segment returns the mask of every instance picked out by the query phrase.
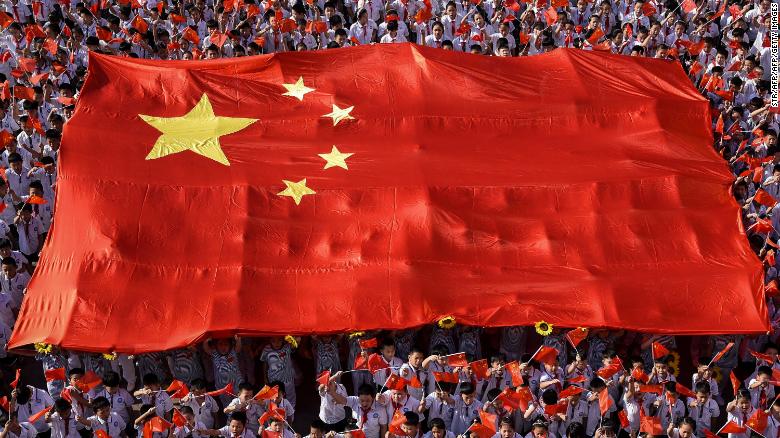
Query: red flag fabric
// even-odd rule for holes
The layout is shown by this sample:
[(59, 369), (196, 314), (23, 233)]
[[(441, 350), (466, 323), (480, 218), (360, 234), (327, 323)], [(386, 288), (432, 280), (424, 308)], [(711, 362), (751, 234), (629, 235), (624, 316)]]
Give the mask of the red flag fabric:
[(185, 386), (185, 385), (182, 381), (178, 380), (173, 380), (170, 385), (166, 388), (165, 392), (175, 392), (181, 389), (181, 388)]
[(34, 100), (34, 90), (31, 88), (17, 85), (13, 87), (13, 96), (18, 99)]
[(583, 376), (576, 376), (566, 380), (570, 383), (582, 383), (586, 381), (586, 378)]
[(653, 435), (663, 435), (663, 429), (660, 422), (660, 418), (653, 416), (640, 416), (640, 432), (644, 432)]
[(70, 394), (70, 391), (66, 388), (65, 388), (61, 391), (60, 396), (60, 398), (62, 398), (68, 401), (68, 402), (72, 402), (72, 398)]
[(91, 390), (102, 383), (102, 378), (94, 372), (90, 370), (85, 373), (77, 383), (77, 387), (83, 392), (87, 392)]
[(571, 343), (575, 350), (579, 344), (585, 339), (587, 338), (588, 334), (588, 328), (578, 328), (569, 331), (566, 335), (567, 340)]
[(767, 427), (768, 423), (768, 414), (764, 410), (760, 409), (755, 409), (754, 412), (745, 424), (748, 427), (754, 431), (760, 434), (764, 432)]
[(369, 356), (367, 364), (367, 368), (371, 373), (375, 373), (376, 371), (389, 367), (388, 363), (383, 359), (381, 355), (374, 353)]
[(561, 399), (574, 395), (582, 393), (585, 390), (581, 387), (577, 386), (569, 386), (569, 387), (565, 389), (560, 392), (559, 397)]
[(455, 353), (457, 354), (450, 355), (446, 357), (447, 365), (455, 367), (463, 367), (468, 366), (468, 361), (465, 353)]
[(599, 406), (602, 417), (607, 413), (613, 404), (610, 396), (608, 391), (605, 389), (599, 393)]
[(378, 344), (376, 338), (371, 338), (369, 339), (361, 340), (360, 339), (359, 344), (361, 348), (366, 350), (372, 348), (376, 348)]
[(173, 424), (174, 424), (178, 427), (184, 427), (186, 424), (186, 419), (181, 413), (179, 410), (174, 408), (174, 411), (172, 419)]
[(171, 398), (177, 399), (181, 399), (188, 395), (190, 393), (188, 388), (186, 385), (182, 385), (177, 391), (172, 394), (171, 393)]
[(47, 382), (59, 380), (66, 380), (65, 367), (61, 368), (58, 368), (45, 371), (45, 378)]
[(559, 351), (553, 347), (543, 346), (538, 350), (538, 352), (532, 357), (532, 361), (534, 359), (541, 363), (553, 364), (557, 363)]
[(512, 385), (514, 387), (518, 387), (523, 384), (524, 378), (523, 380), (522, 374), (520, 368), (520, 364), (516, 361), (505, 364), (505, 369), (511, 377)]
[[(598, 326), (658, 333), (764, 333), (769, 329), (762, 293), (762, 268), (734, 219), (737, 207), (726, 190), (733, 177), (712, 147), (707, 104), (678, 65), (661, 60), (559, 49), (541, 56), (494, 60), (408, 44), (378, 44), (333, 51), (303, 52), (181, 63), (90, 54), (89, 79), (80, 93), (79, 109), (64, 127), (57, 193), (58, 222), (49, 234), (39, 265), (44, 273), (31, 281), (9, 347), (43, 341), (79, 351), (143, 352), (176, 349), (210, 333), (240, 329), (242, 335), (279, 335), (409, 328), (453, 316), (459, 324), (490, 327), (533, 324), (540, 314), (557, 327)], [(242, 128), (212, 130), (214, 142), (179, 142), (179, 150), (165, 146), (176, 137), (154, 128), (176, 120), (188, 126), (208, 113)], [(521, 92), (498, 97), (484, 75), (526, 85)], [(304, 95), (304, 107), (281, 86), (300, 77), (317, 92)], [(348, 157), (343, 166), (313, 166), (308, 157), (322, 162), (334, 143)], [(601, 71), (619, 72), (596, 94), (585, 84), (602, 83)], [(578, 159), (550, 163), (549, 144), (562, 154)], [(510, 149), (501, 141), (519, 129), (526, 134)], [(250, 91), (261, 85), (278, 84), (279, 96)], [(312, 128), (293, 132), (285, 122), (293, 117)], [(452, 94), (449, 80), (463, 84), (470, 93)], [(82, 158), (101, 147), (100, 163)], [(179, 78), (207, 71), (197, 83)], [(640, 111), (643, 117), (615, 118), (627, 111)], [(599, 266), (599, 281), (593, 282), (592, 266)], [(635, 144), (655, 144), (651, 154)], [(521, 218), (539, 226), (529, 231)], [(621, 239), (610, 238), (619, 224)], [(602, 205), (625, 206), (604, 212)], [(336, 96), (326, 103), (314, 96)], [(348, 147), (339, 142), (362, 138)], [(272, 97), (275, 111), (265, 113)], [(501, 117), (513, 123), (495, 126)], [(480, 96), (491, 95), (489, 108)], [(515, 210), (517, 202), (533, 207)], [(558, 215), (567, 209), (581, 214)]]
[(254, 396), (254, 400), (270, 400), (278, 398), (278, 390), (279, 390), (278, 386), (268, 387), (270, 386), (266, 385)]
[(734, 394), (735, 398), (741, 385), (739, 380), (736, 376), (732, 370), (729, 377), (731, 382)]
[(51, 407), (45, 408), (30, 416), (27, 421), (30, 423), (35, 423), (49, 411), (51, 410), (53, 406)]
[(328, 370), (322, 372), (316, 377), (316, 381), (318, 384), (327, 386), (330, 380), (331, 376), (331, 372)]
[(231, 382), (224, 387), (218, 390), (208, 392), (205, 394), (212, 396), (212, 397), (221, 395), (226, 394), (233, 394), (234, 390), (233, 387), (233, 383)]
[(775, 356), (754, 351), (753, 352), (752, 350), (748, 352), (754, 357), (771, 365), (775, 362)]
[(652, 344), (652, 352), (654, 359), (659, 359), (669, 355), (669, 351), (666, 347), (661, 344), (654, 342)]
[(691, 398), (696, 397), (696, 394), (690, 389), (679, 383), (676, 383), (676, 392), (682, 396)]
[(389, 389), (400, 391), (404, 390), (407, 384), (406, 379), (395, 374), (391, 374), (387, 379), (384, 386)]
[(618, 412), (618, 416), (621, 427), (622, 428), (626, 428), (630, 426), (630, 422), (628, 418), (628, 416), (625, 410), (623, 409)]
[(395, 410), (395, 412), (388, 426), (388, 430), (393, 434), (402, 436), (406, 435), (401, 426), (406, 422), (406, 418), (401, 409)]
[(418, 389), (423, 387), (422, 383), (417, 376), (413, 374), (410, 380), (407, 380), (407, 385), (414, 388), (418, 388)]
[(1, 408), (7, 412), (9, 412), (10, 408), (10, 403), (7, 396), (4, 396), (0, 398), (0, 408)]
[(730, 421), (722, 427), (719, 433), (734, 433), (739, 434), (747, 432), (747, 427), (743, 426), (739, 426), (735, 421)]
[[(151, 425), (151, 424), (147, 422), (144, 426), (143, 433), (144, 438), (152, 438)], [(111, 438), (105, 430), (99, 429), (95, 431), (95, 436), (98, 438)]]
[(496, 434), (495, 430), (488, 427), (482, 424), (473, 424), (467, 429), (472, 432), (473, 432), (480, 438), (491, 438)]
[(21, 369), (17, 369), (15, 372), (15, 379), (11, 382), (9, 384), (10, 387), (16, 389), (20, 379)]
[(468, 364), (475, 376), (479, 379), (484, 379), (490, 376), (490, 371), (489, 373), (487, 359), (480, 359), (482, 360), (475, 361)]
[(157, 416), (152, 418), (149, 422), (151, 424), (151, 428), (152, 432), (162, 433), (166, 431), (172, 427), (172, 424), (160, 417)]
[(458, 373), (439, 372), (433, 372), (435, 380), (439, 382), (455, 383), (456, 385), (459, 381)]
[(497, 420), (498, 416), (495, 414), (491, 414), (485, 411), (480, 409), (479, 412), (479, 417), (482, 425), (492, 430), (493, 434), (495, 434), (497, 427)]
[(663, 391), (663, 385), (640, 384), (638, 390), (639, 392), (661, 394)]
[(618, 364), (610, 364), (610, 365), (603, 367), (596, 372), (598, 376), (605, 380), (609, 379), (623, 369)]

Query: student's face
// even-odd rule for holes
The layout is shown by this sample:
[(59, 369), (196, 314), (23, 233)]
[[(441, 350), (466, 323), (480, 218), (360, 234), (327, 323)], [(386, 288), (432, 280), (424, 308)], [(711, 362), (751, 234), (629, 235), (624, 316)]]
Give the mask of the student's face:
[(515, 432), (514, 428), (510, 425), (502, 423), (499, 431), (500, 433), (501, 438), (510, 438), (514, 437), (515, 433)]
[(534, 427), (532, 431), (533, 437), (536, 438), (546, 438), (548, 433), (547, 429), (542, 427)]
[(400, 403), (404, 401), (406, 394), (404, 391), (393, 390), (392, 394), (391, 395), (392, 400), (396, 403)]
[(414, 425), (410, 425), (404, 424), (400, 427), (406, 434), (406, 436), (411, 437), (416, 437), (418, 432), (418, 426)]
[(217, 351), (221, 354), (227, 354), (230, 350), (230, 341), (226, 339), (221, 339), (217, 341), (216, 347)]
[(665, 375), (668, 373), (668, 367), (666, 364), (662, 363), (656, 363), (655, 367), (658, 374)]
[(435, 26), (433, 29), (433, 34), (436, 39), (441, 39), (443, 34), (443, 30), (441, 26)]
[(737, 401), (737, 405), (742, 411), (746, 411), (749, 409), (750, 405), (750, 399), (748, 398), (741, 398)]
[(386, 345), (382, 347), (382, 353), (385, 358), (390, 358), (394, 357), (395, 353), (395, 346), (391, 345)]
[(243, 389), (239, 391), (238, 397), (241, 401), (245, 401), (251, 399), (253, 394), (250, 390), (245, 390)]
[(335, 12), (335, 10), (333, 7), (329, 6), (327, 7), (326, 7), (324, 12), (326, 17), (329, 18), (333, 16)]
[(0, 256), (4, 258), (9, 257), (11, 253), (11, 248), (0, 248)]
[(684, 424), (680, 426), (679, 431), (678, 429), (680, 438), (692, 438), (693, 436), (693, 427), (688, 424)]
[(282, 422), (280, 421), (274, 421), (276, 422), (272, 422), (269, 427), (270, 429), (271, 430), (275, 432), (282, 432)]
[(282, 346), (283, 338), (279, 337), (273, 337), (275, 338), (271, 338), (270, 343), (273, 349), (280, 349)]
[(422, 363), (423, 359), (423, 355), (418, 352), (414, 352), (409, 355), (409, 364), (416, 368), (420, 367)]
[(359, 23), (362, 25), (366, 25), (368, 21), (368, 14), (366, 13), (359, 15)]
[(320, 438), (324, 435), (323, 434), (321, 430), (317, 428), (311, 427), (310, 430), (310, 437), (315, 438)]
[(706, 402), (708, 398), (708, 394), (707, 394), (703, 392), (698, 392), (697, 391), (696, 396), (697, 403), (702, 404)]
[(446, 434), (446, 429), (437, 427), (433, 427), (431, 430), (432, 437), (435, 438), (444, 438)]
[(243, 432), (245, 427), (244, 423), (241, 422), (236, 420), (231, 420), (229, 424), (229, 429), (230, 433), (234, 436), (240, 436)]
[(110, 414), (110, 407), (103, 407), (105, 408), (97, 409), (95, 414), (99, 417), (104, 420), (108, 419), (108, 418)]
[(485, 22), (483, 17), (479, 14), (478, 14), (474, 16), (474, 20), (475, 24), (479, 27), (481, 27), (483, 26)]
[(191, 425), (195, 423), (195, 418), (194, 414), (186, 413), (184, 416), (188, 424)]
[(454, 18), (456, 17), (457, 10), (455, 6), (453, 5), (451, 5), (447, 7), (446, 12), (449, 17)]
[(69, 377), (69, 384), (72, 386), (76, 386), (79, 382), (83, 376), (82, 374), (74, 374), (70, 376)]
[(21, 171), (22, 167), (22, 162), (20, 161), (15, 161), (11, 163), (10, 162), (10, 166), (15, 172), (19, 173)]
[(5, 275), (10, 278), (14, 277), (17, 269), (16, 266), (8, 264), (3, 264), (2, 266), (2, 270)]
[(374, 400), (374, 398), (370, 395), (359, 395), (358, 399), (359, 399), (360, 406), (364, 409), (368, 409), (373, 406)]
[(471, 405), (475, 398), (474, 393), (469, 394), (461, 393), (461, 397), (463, 401), (466, 405)]

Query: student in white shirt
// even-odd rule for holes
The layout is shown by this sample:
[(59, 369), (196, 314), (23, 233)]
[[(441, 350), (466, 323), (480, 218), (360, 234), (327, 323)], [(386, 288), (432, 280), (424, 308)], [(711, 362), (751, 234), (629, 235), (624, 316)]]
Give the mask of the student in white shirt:
[(33, 215), (33, 206), (30, 204), (24, 204), (22, 208), (18, 211), (14, 221), (19, 237), (19, 248), (26, 258), (33, 263), (37, 262), (40, 251), (44, 242), (45, 233), (42, 221)]
[(768, 409), (770, 401), (775, 397), (774, 385), (770, 384), (772, 373), (772, 368), (765, 366), (759, 366), (756, 372), (756, 376), (750, 380), (747, 387), (751, 395), (751, 404), (758, 409)]
[(90, 403), (96, 414), (86, 419), (77, 415), (77, 420), (91, 430), (94, 438), (99, 438), (98, 431), (102, 431), (107, 434), (110, 438), (114, 438), (125, 437), (125, 430), (126, 424), (116, 412), (112, 412), (108, 400), (103, 397), (97, 397)]
[(37, 438), (37, 432), (34, 426), (27, 422), (19, 422), (16, 413), (11, 413), (8, 422), (5, 423), (5, 427), (0, 432), (0, 438)]
[(351, 409), (353, 417), (357, 422), (357, 427), (362, 430), (367, 438), (384, 438), (388, 427), (388, 419), (386, 413), (385, 407), (376, 402), (374, 397), (375, 389), (371, 384), (363, 384), (358, 389), (358, 395), (346, 397), (340, 393), (332, 386), (328, 388), (329, 394), (337, 404), (347, 406)]
[(206, 393), (206, 382), (202, 379), (198, 378), (191, 381), (190, 388), (190, 393), (181, 400), (182, 405), (190, 407), (195, 414), (196, 420), (204, 425), (208, 429), (213, 428), (215, 423), (215, 416), (219, 409), (218, 405), (215, 399)]
[(13, 310), (18, 310), (21, 304), (25, 292), (31, 276), (25, 272), (18, 272), (15, 258), (7, 257), (0, 260), (0, 269), (3, 269), (0, 273), (0, 284), (2, 292), (8, 296)]
[(444, 421), (440, 418), (432, 418), (429, 423), (430, 430), (422, 436), (425, 438), (455, 438), (455, 434), (451, 431), (446, 428)]
[[(755, 410), (751, 403), (751, 395), (749, 390), (743, 388), (738, 391), (735, 399), (728, 403), (726, 407), (727, 414), (727, 422), (732, 421), (740, 426), (745, 426)], [(748, 438), (752, 435), (749, 428), (745, 433), (729, 433), (727, 438)]]
[(118, 373), (113, 371), (107, 371), (102, 378), (102, 389), (94, 388), (88, 395), (91, 401), (98, 397), (104, 397), (108, 400), (112, 411), (117, 413), (127, 425), (130, 422), (133, 408), (134, 398), (128, 391), (120, 387), (121, 379)]
[(225, 438), (254, 438), (251, 432), (246, 428), (246, 414), (240, 411), (231, 412), (227, 425), (217, 430), (212, 429), (196, 430), (200, 435), (211, 436), (219, 436)]
[(241, 383), (238, 388), (238, 393), (236, 398), (234, 398), (224, 410), (225, 414), (229, 415), (233, 412), (239, 411), (245, 413), (247, 417), (247, 427), (253, 434), (257, 434), (260, 426), (258, 420), (265, 410), (258, 401), (253, 399), (254, 389), (252, 385), (248, 383)]
[(336, 372), (329, 380), (327, 385), (320, 385), (318, 389), (320, 400), (319, 420), (325, 425), (327, 430), (342, 431), (345, 429), (347, 422), (345, 409), (342, 405), (337, 403), (335, 399), (330, 395), (330, 391), (334, 391), (345, 398), (348, 396), (346, 389), (342, 384), (338, 383), (338, 379), (341, 375), (341, 372)]
[(172, 435), (176, 438), (187, 438), (191, 436), (193, 438), (200, 438), (203, 436), (197, 431), (206, 429), (204, 424), (196, 419), (194, 412), (190, 406), (183, 406), (181, 409), (181, 413), (186, 421), (184, 425), (175, 427)]
[(170, 397), (166, 392), (161, 390), (161, 386), (157, 375), (153, 373), (144, 374), (142, 381), (144, 387), (136, 391), (133, 395), (141, 400), (142, 404), (154, 405), (156, 409), (156, 415), (170, 422), (172, 418), (173, 404)]
[(720, 409), (716, 401), (712, 398), (709, 383), (706, 381), (698, 381), (694, 388), (696, 395), (694, 400), (689, 401), (689, 416), (695, 420), (697, 436), (704, 437), (703, 429), (711, 430), (712, 426), (712, 419), (717, 419), (720, 414)]
[(72, 412), (72, 406), (67, 400), (59, 398), (55, 401), (54, 408), (45, 414), (45, 422), (51, 425), (51, 438), (80, 438), (79, 428), (79, 424), (76, 420)]
[(476, 389), (471, 382), (461, 382), (459, 394), (454, 398), (450, 397), (449, 394), (445, 394), (447, 401), (453, 408), (453, 417), (451, 429), (457, 435), (463, 434), (471, 425), (474, 419), (479, 417), (479, 412), (482, 406), (476, 399)]
[(666, 430), (667, 430), (667, 436), (670, 438), (694, 438), (696, 430), (696, 420), (690, 417), (684, 417), (679, 420), (679, 424), (676, 428), (674, 423), (670, 423)]

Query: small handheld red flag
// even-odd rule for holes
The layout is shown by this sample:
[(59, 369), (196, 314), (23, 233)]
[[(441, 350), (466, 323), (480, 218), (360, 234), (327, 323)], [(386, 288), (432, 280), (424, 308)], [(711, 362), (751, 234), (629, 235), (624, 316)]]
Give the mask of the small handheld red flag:
[[(768, 363), (773, 364), (775, 360), (775, 357), (770, 355), (756, 352), (751, 350), (750, 354), (755, 357), (755, 358)], [(755, 195), (758, 196), (758, 193)], [(769, 196), (772, 196), (770, 195), (766, 194)]]
[(496, 414), (491, 414), (480, 409), (479, 412), (479, 417), (482, 425), (492, 430), (492, 433), (495, 434), (497, 429), (496, 425), (498, 417)]
[(559, 395), (559, 399), (563, 399), (577, 394), (581, 394), (584, 390), (582, 387), (576, 386), (569, 386), (569, 387), (561, 391)]
[(669, 355), (669, 351), (666, 347), (659, 343), (653, 342), (652, 345), (652, 352), (654, 359), (659, 359)]
[(679, 383), (676, 383), (676, 389), (677, 393), (685, 397), (690, 397), (688, 398), (696, 397), (696, 394), (691, 390), (683, 385)]
[(457, 373), (440, 372), (433, 372), (434, 377), (436, 381), (441, 382), (452, 383), (456, 384), (460, 381)]
[(523, 379), (519, 363), (516, 361), (506, 363), (505, 367), (506, 371), (510, 374), (512, 381), (512, 387), (518, 387), (523, 384)]
[(53, 406), (49, 406), (51, 407), (45, 408), (43, 409), (33, 415), (30, 416), (27, 421), (30, 423), (34, 423), (36, 422), (48, 412), (52, 409)]
[(741, 386), (739, 380), (736, 376), (732, 370), (730, 373), (730, 380), (732, 384), (734, 394), (735, 398)]
[(588, 334), (588, 328), (578, 328), (569, 331), (566, 335), (567, 340), (571, 343), (575, 350), (583, 340), (587, 338)]
[(719, 433), (730, 433), (741, 434), (747, 432), (747, 427), (743, 426), (739, 426), (736, 422), (730, 421), (722, 427)]
[(469, 367), (473, 372), (476, 378), (481, 379), (489, 378), (490, 374), (488, 368), (487, 359), (482, 359), (480, 360), (469, 363)]
[(609, 392), (604, 388), (599, 394), (599, 406), (602, 417), (609, 411), (613, 404)]
[(179, 410), (174, 408), (174, 411), (172, 419), (173, 423), (174, 424), (178, 427), (184, 427), (186, 424), (186, 419), (181, 413)]
[(465, 353), (461, 352), (462, 353), (457, 353), (446, 357), (447, 365), (455, 367), (464, 367), (468, 366), (468, 361)]
[(558, 350), (552, 347), (542, 346), (538, 351), (532, 358), (539, 362), (554, 365), (557, 363), (559, 353)]
[(17, 369), (15, 373), (15, 379), (8, 385), (12, 388), (16, 389), (19, 382), (21, 373), (21, 369)]
[(270, 387), (266, 385), (252, 398), (255, 400), (267, 400), (276, 399), (278, 396), (278, 386)]
[(653, 416), (640, 416), (640, 432), (644, 432), (650, 435), (663, 435), (663, 430), (660, 422), (660, 418)]
[[(97, 386), (102, 383), (102, 378), (92, 371), (87, 371), (77, 383), (77, 388), (83, 392), (88, 392)], [(28, 203), (34, 203), (30, 202), (28, 199)], [(32, 199), (33, 195), (29, 198)]]
[(384, 385), (386, 388), (399, 391), (403, 391), (407, 384), (407, 380), (395, 374), (391, 374), (387, 379)]
[(62, 368), (58, 368), (45, 371), (45, 378), (47, 382), (62, 380), (64, 381), (66, 378), (65, 369), (63, 366)]
[(369, 356), (367, 365), (368, 369), (371, 373), (375, 373), (375, 372), (388, 367), (390, 365), (378, 354), (374, 353)]
[(371, 339), (360, 340), (359, 342), (360, 348), (366, 350), (372, 348), (376, 348), (378, 344), (376, 338), (369, 338)]
[(0, 398), (0, 408), (1, 408), (7, 412), (11, 411), (10, 410), (10, 404), (7, 396), (2, 396), (4, 397)]
[(621, 410), (618, 412), (618, 416), (621, 426), (621, 428), (626, 428), (630, 426), (630, 422), (628, 418), (627, 414), (625, 410)]
[(166, 388), (165, 392), (175, 392), (181, 389), (185, 385), (182, 381), (178, 380), (173, 380), (170, 385)]
[(318, 375), (316, 379), (316, 382), (321, 385), (327, 386), (329, 382), (331, 377), (331, 373), (329, 370), (325, 370)]
[(748, 427), (757, 433), (762, 434), (767, 427), (768, 423), (768, 414), (762, 409), (755, 409), (754, 413), (751, 416), (746, 423)]
[(231, 382), (224, 387), (218, 390), (212, 391), (205, 394), (209, 395), (213, 397), (218, 396), (224, 394), (232, 394), (233, 392), (233, 383)]
[[(771, 208), (778, 203), (774, 198), (769, 193), (762, 189), (758, 189), (755, 194), (753, 200), (766, 207)], [(755, 357), (760, 359), (762, 358), (756, 355), (761, 353), (749, 352)], [(771, 363), (775, 362), (772, 360), (767, 362)], [(760, 356), (765, 356), (764, 354)]]

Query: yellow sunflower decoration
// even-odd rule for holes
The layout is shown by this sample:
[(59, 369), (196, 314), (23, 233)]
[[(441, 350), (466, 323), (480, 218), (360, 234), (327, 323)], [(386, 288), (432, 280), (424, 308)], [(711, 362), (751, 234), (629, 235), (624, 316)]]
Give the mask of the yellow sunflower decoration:
[(450, 329), (454, 328), (456, 324), (456, 319), (452, 316), (446, 316), (438, 321), (438, 326), (443, 329)]
[(359, 332), (354, 332), (348, 335), (349, 339), (352, 339), (361, 337), (365, 335), (365, 333), (361, 331), (357, 331)]
[(679, 364), (673, 362), (668, 365), (669, 373), (670, 373), (675, 376), (675, 378), (679, 377), (680, 370), (679, 368)]
[(544, 321), (540, 321), (535, 323), (535, 329), (538, 334), (545, 337), (551, 334), (553, 330), (553, 325), (548, 323)]
[(712, 378), (716, 380), (716, 382), (721, 383), (721, 382), (723, 378), (723, 374), (722, 370), (718, 367), (716, 366), (712, 366), (714, 367), (711, 367), (712, 374)]
[(53, 349), (53, 345), (44, 343), (40, 342), (42, 343), (34, 343), (34, 349), (40, 354), (49, 354), (51, 353)]
[(105, 359), (111, 361), (113, 361), (117, 359), (117, 353), (115, 352), (111, 352), (113, 353), (103, 353), (102, 356)]
[(296, 339), (292, 336), (290, 335), (286, 335), (288, 336), (285, 336), (284, 340), (291, 345), (293, 349), (297, 348), (298, 347), (298, 343)]
[(675, 366), (675, 367), (679, 369), (680, 361), (680, 356), (678, 352), (674, 351), (672, 351), (671, 353), (670, 351), (671, 360), (671, 364)]

